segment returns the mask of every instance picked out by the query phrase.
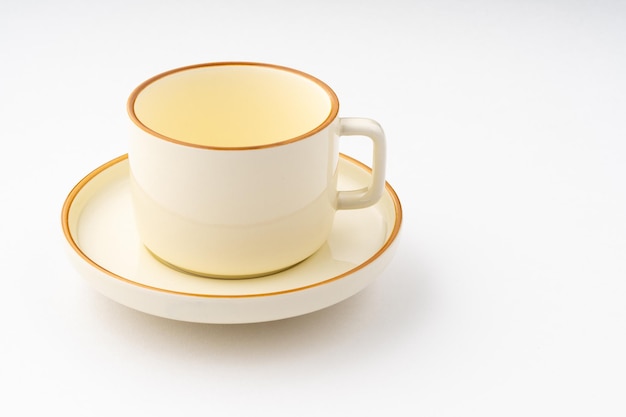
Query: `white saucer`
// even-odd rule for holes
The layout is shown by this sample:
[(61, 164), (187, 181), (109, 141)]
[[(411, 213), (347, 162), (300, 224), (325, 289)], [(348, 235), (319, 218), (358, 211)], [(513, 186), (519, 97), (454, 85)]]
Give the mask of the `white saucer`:
[[(290, 269), (266, 277), (238, 280), (211, 279), (188, 274), (169, 268), (152, 257), (138, 240), (132, 211), (128, 175), (129, 170), (127, 155), (123, 155), (97, 168), (77, 184), (67, 197), (62, 212), (62, 225), (69, 247), (70, 256), (77, 270), (102, 294), (128, 307), (154, 315), (177, 320), (207, 323), (246, 323), (270, 321), (292, 317), (319, 310), (339, 302), (357, 293), (369, 284), (391, 260), (396, 245), (402, 217), (400, 201), (389, 183), (381, 200), (375, 205), (366, 209), (338, 211), (330, 239), (316, 254)], [(340, 161), (339, 189), (355, 189), (368, 185), (370, 178), (370, 168), (342, 154)]]

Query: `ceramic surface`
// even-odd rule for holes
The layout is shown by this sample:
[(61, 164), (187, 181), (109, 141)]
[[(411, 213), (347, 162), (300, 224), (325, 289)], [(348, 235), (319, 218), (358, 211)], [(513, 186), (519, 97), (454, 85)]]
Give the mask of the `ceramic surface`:
[[(394, 252), (402, 218), (400, 201), (391, 186), (387, 183), (382, 198), (374, 205), (362, 210), (338, 211), (329, 239), (314, 255), (290, 269), (264, 277), (234, 280), (201, 277), (169, 268), (154, 258), (140, 242), (132, 210), (128, 160), (125, 154), (99, 167), (78, 183), (68, 196), (63, 208), (62, 221), (71, 260), (81, 275), (105, 296), (134, 309), (154, 315), (177, 320), (207, 323), (247, 323), (277, 320), (309, 313), (332, 305), (353, 295), (368, 285), (390, 261)], [(341, 155), (339, 162), (338, 184), (340, 189), (354, 189), (368, 184), (371, 180), (370, 169), (357, 161)]]
[[(294, 265), (318, 250), (329, 237), (336, 210), (363, 208), (375, 203), (383, 193), (385, 178), (385, 136), (379, 124), (369, 119), (337, 117), (339, 105), (337, 97), (328, 86), (311, 76), (295, 70), (268, 64), (227, 62), (204, 64), (176, 69), (152, 78), (141, 85), (131, 94), (128, 104), (129, 115), (135, 125), (130, 138), (129, 161), (132, 181), (131, 186), (139, 233), (143, 243), (162, 259), (184, 270), (203, 275), (238, 278), (271, 273)], [(368, 136), (373, 142), (373, 176), (359, 189), (337, 192), (337, 168), (340, 138), (343, 134)]]

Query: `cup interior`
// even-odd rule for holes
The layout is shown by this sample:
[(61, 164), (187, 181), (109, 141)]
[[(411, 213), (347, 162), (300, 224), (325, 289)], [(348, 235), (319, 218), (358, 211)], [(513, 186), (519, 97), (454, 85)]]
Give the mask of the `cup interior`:
[(247, 63), (214, 63), (182, 68), (156, 76), (139, 86), (131, 95), (128, 106), (130, 117), (139, 127), (160, 138), (194, 146), (213, 148), (240, 148), (261, 147), (300, 139), (319, 131), (332, 122), (338, 112), (338, 101), (336, 95), (326, 84), (307, 74), (287, 68), (265, 64)]

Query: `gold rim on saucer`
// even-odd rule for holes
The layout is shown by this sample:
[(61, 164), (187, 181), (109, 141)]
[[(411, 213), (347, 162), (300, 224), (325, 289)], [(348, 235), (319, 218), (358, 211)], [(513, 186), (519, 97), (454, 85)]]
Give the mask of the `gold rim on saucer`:
[[(250, 323), (276, 320), (302, 315), (328, 307), (354, 295), (370, 284), (392, 259), (402, 221), (402, 210), (399, 199), (391, 186), (386, 184), (384, 197), (375, 205), (364, 209), (338, 212), (338, 218), (327, 244), (310, 258), (290, 269), (268, 276), (243, 280), (228, 280), (200, 277), (172, 269), (155, 259), (140, 243), (133, 217), (129, 185), (127, 155), (123, 155), (102, 165), (87, 175), (71, 190), (64, 203), (61, 216), (63, 232), (68, 243), (68, 254), (78, 272), (98, 291), (107, 297), (131, 308), (153, 315), (182, 321), (206, 323)], [(370, 180), (371, 170), (360, 162), (341, 154), (340, 163), (340, 185), (352, 188)]]

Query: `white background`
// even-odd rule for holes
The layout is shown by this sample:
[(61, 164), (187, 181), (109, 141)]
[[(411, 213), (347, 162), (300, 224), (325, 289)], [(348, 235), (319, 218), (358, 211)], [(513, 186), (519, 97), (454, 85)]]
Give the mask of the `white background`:
[[(0, 415), (6, 415), (427, 416), (624, 416), (626, 412), (626, 7), (625, 1), (319, 1), (315, 2), (263, 1), (63, 1), (4, 0), (0, 5), (0, 215), (0, 330)], [(226, 60), (262, 61), (294, 67), (317, 76), (333, 87), (341, 101), (340, 116), (372, 117), (384, 125), (389, 141), (388, 179), (399, 195), (406, 213), (398, 253), (390, 265), (367, 290), (331, 308), (299, 318), (254, 325), (200, 325), (161, 319), (128, 309), (99, 295), (72, 269), (66, 257), (60, 222), (61, 205), (73, 185), (92, 169), (126, 151), (128, 126), (125, 105), (128, 94), (141, 81), (164, 70), (195, 63)], [(367, 162), (369, 145), (347, 140), (343, 150)]]

